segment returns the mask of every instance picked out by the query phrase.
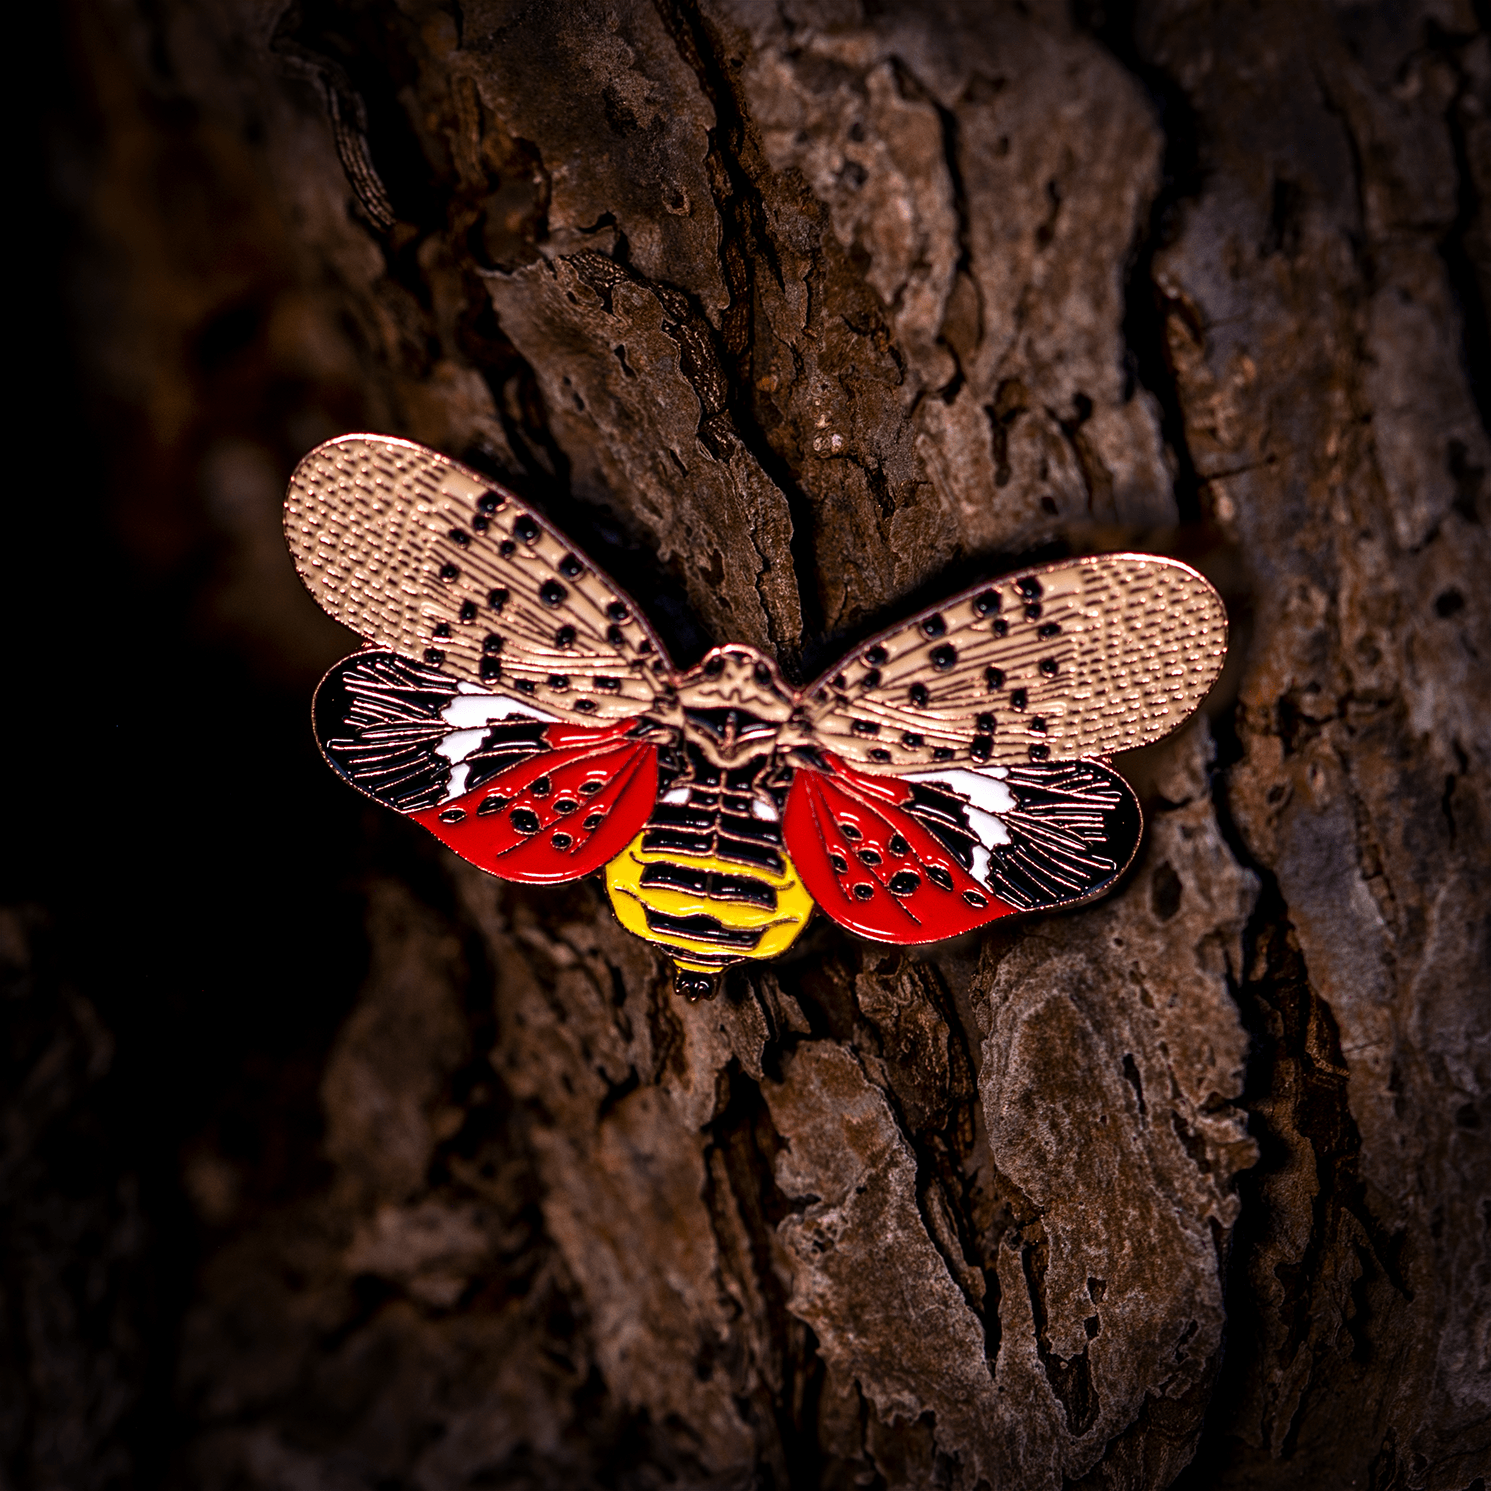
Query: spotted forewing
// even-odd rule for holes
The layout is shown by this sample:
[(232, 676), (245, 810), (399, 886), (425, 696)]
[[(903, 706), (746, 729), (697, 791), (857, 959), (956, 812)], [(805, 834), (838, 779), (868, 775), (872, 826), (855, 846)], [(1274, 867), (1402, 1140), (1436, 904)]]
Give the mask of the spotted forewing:
[(1228, 645), (1225, 611), (1215, 590), (1188, 565), (1151, 555), (1111, 553), (1035, 567), (963, 593), (862, 645), (808, 690), (805, 708), (818, 739), (842, 758), (872, 771), (909, 771), (945, 763), (997, 766), (1098, 757), (1152, 743), (1178, 727), (1198, 706), (1217, 678)]
[(370, 642), (439, 669), (464, 683), (526, 699), (562, 718), (591, 723), (633, 717), (653, 703), (671, 666), (656, 636), (631, 601), (541, 517), (512, 494), (444, 456), (406, 440), (350, 434), (326, 443), (306, 455), (292, 476), (284, 514), (288, 544), (302, 579), (325, 611)]

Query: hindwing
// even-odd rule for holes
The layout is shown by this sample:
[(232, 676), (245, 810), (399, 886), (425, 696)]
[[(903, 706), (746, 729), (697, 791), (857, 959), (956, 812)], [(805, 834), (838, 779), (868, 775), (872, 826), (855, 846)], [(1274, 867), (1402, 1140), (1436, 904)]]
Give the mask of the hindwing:
[(426, 665), (384, 651), (365, 651), (333, 665), (317, 691), (313, 714), (318, 742), (331, 765), (359, 790), (417, 820), (464, 858), (501, 878), (530, 882), (568, 881), (601, 868), (637, 835), (657, 798), (657, 747), (631, 736), (633, 721), (619, 720), (600, 728), (573, 725), (526, 701), (485, 692)]
[(1083, 761), (975, 769), (954, 766), (889, 776), (859, 772), (840, 759), (824, 755), (825, 769), (801, 767), (795, 777), (784, 822), (785, 842), (808, 891), (831, 917), (863, 936), (896, 943), (918, 943), (954, 936), (1016, 911), (1050, 910), (1086, 900), (1109, 889), (1131, 862), (1143, 824), (1137, 799), (1123, 778), (1101, 762)]
[(784, 835), (790, 857), (812, 899), (834, 920), (869, 939), (902, 944), (929, 942), (960, 934), (1013, 911), (975, 880), (931, 830), (907, 810), (912, 796), (910, 786), (894, 779), (858, 774), (835, 762), (836, 769), (824, 771), (804, 767), (796, 770), (784, 820)]

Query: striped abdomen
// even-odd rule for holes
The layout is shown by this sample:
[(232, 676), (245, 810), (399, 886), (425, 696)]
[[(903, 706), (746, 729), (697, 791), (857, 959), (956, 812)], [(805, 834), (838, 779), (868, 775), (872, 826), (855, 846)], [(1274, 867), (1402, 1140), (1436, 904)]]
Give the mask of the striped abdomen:
[(799, 933), (813, 905), (783, 847), (779, 804), (761, 783), (762, 770), (733, 772), (726, 778), (696, 758), (692, 780), (664, 793), (643, 831), (606, 869), (607, 888), (616, 914), (627, 929), (662, 946), (682, 968), (711, 972), (743, 959), (772, 957), (784, 950)]

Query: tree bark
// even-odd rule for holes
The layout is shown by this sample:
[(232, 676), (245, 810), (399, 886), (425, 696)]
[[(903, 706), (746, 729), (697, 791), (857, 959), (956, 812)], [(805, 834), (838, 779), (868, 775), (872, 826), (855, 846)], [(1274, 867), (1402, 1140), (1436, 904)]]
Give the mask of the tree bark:
[[(50, 757), (101, 787), (27, 816), (2, 949), (12, 971), (1, 1253), (10, 1356), (0, 1437), (15, 1485), (254, 1487), (1362, 1487), (1483, 1489), (1491, 1460), (1491, 1107), (1487, 628), (1491, 49), (1469, 0), (1337, 8), (1312, 0), (1237, 8), (644, 0), (550, 4), (74, 0), (46, 56), (56, 287), (73, 328), (74, 469), (93, 469), (65, 577), (93, 598), (56, 633), (87, 687), (113, 732), (53, 743)], [(781, 963), (735, 973), (713, 1003), (675, 999), (664, 959), (615, 925), (596, 886), (523, 889), (484, 876), (341, 788), (316, 760), (303, 717), (315, 676), (353, 644), (300, 593), (278, 534), (278, 502), (292, 462), (319, 439), (357, 427), (417, 438), (489, 471), (532, 500), (644, 603), (681, 664), (731, 639), (768, 649), (802, 682), (881, 624), (1019, 558), (1134, 547), (1190, 559), (1227, 595), (1235, 645), (1205, 719), (1126, 762), (1150, 820), (1136, 869), (1102, 904), (910, 953), (859, 942), (822, 920)], [(128, 647), (107, 665), (93, 651), (101, 616)]]

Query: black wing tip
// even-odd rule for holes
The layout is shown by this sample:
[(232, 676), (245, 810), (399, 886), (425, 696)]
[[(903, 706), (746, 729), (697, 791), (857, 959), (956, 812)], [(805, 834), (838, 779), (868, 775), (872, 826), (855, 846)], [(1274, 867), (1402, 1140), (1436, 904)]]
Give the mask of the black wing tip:
[[(1011, 768), (1005, 780), (1015, 793), (1017, 805), (1009, 820), (1012, 842), (1006, 851), (991, 857), (990, 890), (1020, 912), (1049, 912), (1080, 906), (1110, 893), (1127, 873), (1135, 860), (1143, 835), (1143, 811), (1135, 790), (1121, 774), (1099, 759), (1086, 759), (1036, 763)], [(1069, 822), (1074, 810), (1089, 821), (1095, 814), (1101, 823), (1101, 833), (1094, 836)], [(1106, 788), (1114, 798), (1106, 807), (1092, 795)], [(1076, 774), (1074, 780), (1062, 782), (1062, 774)], [(1092, 852), (1081, 854), (1074, 839)], [(1049, 825), (1056, 834), (1042, 832)]]
[(394, 746), (379, 749), (386, 760), (392, 750), (399, 761), (384, 770), (371, 770), (357, 739), (362, 728), (354, 716), (376, 691), (389, 716), (386, 723), (418, 733), (421, 726), (429, 727), (432, 739), (439, 733), (440, 713), (460, 691), (456, 679), (385, 648), (367, 648), (333, 663), (319, 682), (312, 698), (312, 729), (320, 754), (339, 777), (374, 801), (401, 812), (417, 811), (439, 802), (449, 778), (449, 764), (437, 759), (426, 762), (412, 738), (400, 755)]

